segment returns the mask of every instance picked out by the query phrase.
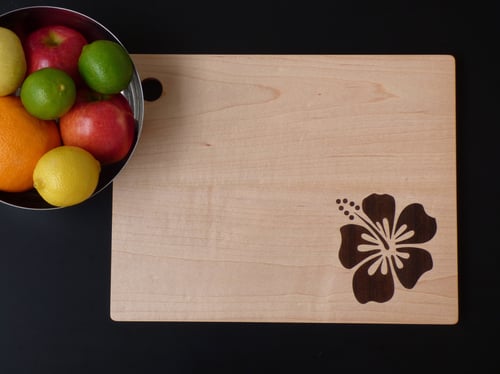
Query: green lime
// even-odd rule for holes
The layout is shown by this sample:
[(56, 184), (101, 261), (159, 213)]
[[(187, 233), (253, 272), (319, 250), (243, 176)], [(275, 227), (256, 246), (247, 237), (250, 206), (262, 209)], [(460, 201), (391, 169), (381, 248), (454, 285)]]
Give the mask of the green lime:
[(107, 40), (97, 40), (83, 47), (78, 63), (79, 71), (85, 82), (91, 89), (103, 94), (114, 94), (118, 93), (127, 87), (132, 77), (133, 71), (133, 63), (127, 51), (119, 44), (113, 41)]
[(60, 69), (52, 68), (44, 68), (30, 74), (25, 80), (22, 85), (20, 95), (23, 105), (28, 112), (35, 117), (45, 120), (51, 120), (59, 118), (68, 111), (74, 104), (76, 97), (76, 88), (73, 79), (66, 73)]

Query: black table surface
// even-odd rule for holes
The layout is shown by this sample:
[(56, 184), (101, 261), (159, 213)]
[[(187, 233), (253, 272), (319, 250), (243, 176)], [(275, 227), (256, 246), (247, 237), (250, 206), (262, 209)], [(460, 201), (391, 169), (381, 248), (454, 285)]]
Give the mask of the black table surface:
[(498, 53), (500, 34), (500, 7), (493, 1), (458, 2), (450, 1), (312, 1), (298, 3), (283, 1), (162, 1), (144, 0), (131, 2), (75, 0), (43, 2), (39, 1), (1, 0), (0, 13), (30, 5), (49, 5), (65, 7), (84, 13), (106, 25), (124, 44), (131, 53), (168, 53), (427, 54), (452, 54), (456, 59), (457, 95), (457, 126), (459, 323), (449, 326), (342, 324), (165, 323), (113, 322), (109, 315), (111, 243), (112, 186), (93, 199), (72, 208), (46, 212), (32, 212), (0, 204), (0, 373), (200, 373), (221, 371), (235, 373), (285, 372), (330, 373), (338, 369), (344, 372), (403, 372), (408, 371), (445, 372), (498, 372), (500, 366), (497, 351), (500, 316), (495, 301), (500, 292), (500, 251), (498, 191), (498, 149), (496, 131), (499, 126), (500, 88)]

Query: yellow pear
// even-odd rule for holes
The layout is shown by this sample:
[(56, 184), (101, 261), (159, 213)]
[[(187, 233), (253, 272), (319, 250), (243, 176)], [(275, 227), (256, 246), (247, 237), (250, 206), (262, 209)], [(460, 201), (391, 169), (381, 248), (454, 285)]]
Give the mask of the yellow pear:
[(25, 76), (27, 68), (25, 54), (20, 39), (15, 33), (8, 29), (0, 26), (0, 96), (5, 96), (14, 93), (20, 86)]

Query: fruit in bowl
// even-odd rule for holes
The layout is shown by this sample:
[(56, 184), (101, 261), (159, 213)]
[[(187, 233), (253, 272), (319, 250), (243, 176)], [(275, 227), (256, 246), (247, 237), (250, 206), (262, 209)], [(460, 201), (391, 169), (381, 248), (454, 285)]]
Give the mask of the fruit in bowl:
[(11, 94), (15, 92), (21, 84), (26, 72), (26, 61), (23, 47), (19, 38), (15, 33), (8, 29), (0, 26), (0, 96), (3, 96)]
[(78, 69), (78, 60), (83, 47), (87, 44), (87, 40), (80, 32), (75, 29), (61, 25), (52, 25), (39, 28), (29, 34), (23, 44), (27, 61), (27, 70), (28, 74), (44, 68), (57, 68), (67, 73), (77, 83), (81, 82)]
[(24, 107), (30, 114), (37, 118), (45, 120), (54, 120), (59, 118), (64, 114), (69, 111), (75, 102), (76, 96), (76, 88), (73, 79), (66, 73), (62, 70), (48, 67), (36, 71), (28, 75), (21, 86), (20, 95), (21, 100)]
[(128, 153), (133, 143), (135, 131), (135, 123), (132, 110), (127, 100), (120, 93), (112, 95), (106, 95), (86, 90), (81, 90), (76, 103), (71, 110), (60, 118), (60, 130), (62, 138), (64, 144), (81, 147), (89, 152), (104, 165), (115, 163), (123, 159)]
[[(0, 143), (2, 147), (0, 161), (0, 201), (15, 206), (33, 209), (47, 209), (76, 205), (88, 199), (108, 186), (130, 158), (139, 136), (142, 125), (143, 111), (142, 89), (138, 74), (128, 53), (116, 37), (101, 25), (87, 16), (67, 9), (51, 7), (32, 7), (17, 10), (0, 16), (0, 74), (0, 107), (8, 109), (0, 111)], [(21, 169), (18, 160), (25, 160)], [(20, 122), (23, 126), (12, 126)], [(15, 180), (23, 182), (16, 185)]]
[(79, 147), (62, 145), (54, 148), (47, 152), (40, 158), (35, 166), (33, 173), (33, 181), (34, 187), (47, 202), (53, 205), (62, 207), (75, 205), (80, 203), (89, 198), (96, 188), (98, 181), (101, 167), (99, 163), (90, 153)]
[(133, 72), (133, 64), (127, 52), (118, 43), (107, 40), (97, 40), (85, 46), (84, 46), (78, 60), (78, 69), (85, 82), (89, 87), (97, 92), (105, 94), (113, 94), (118, 93), (127, 87), (131, 79)]
[(30, 190), (33, 186), (32, 175), (36, 164), (43, 155), (53, 148), (61, 145), (61, 138), (55, 121), (47, 121), (38, 119), (29, 114), (24, 108), (18, 96), (0, 96), (0, 190), (12, 193), (18, 193)]

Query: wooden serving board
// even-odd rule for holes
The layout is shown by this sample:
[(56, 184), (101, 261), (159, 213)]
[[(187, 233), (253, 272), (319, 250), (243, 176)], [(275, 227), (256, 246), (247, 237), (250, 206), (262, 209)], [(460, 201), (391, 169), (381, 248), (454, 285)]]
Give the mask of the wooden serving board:
[(146, 103), (142, 134), (134, 156), (113, 185), (111, 315), (116, 321), (215, 321), (452, 324), (458, 321), (455, 114), (455, 62), (448, 55), (133, 55), (142, 79), (154, 77), (163, 84), (163, 95), (156, 101)]

